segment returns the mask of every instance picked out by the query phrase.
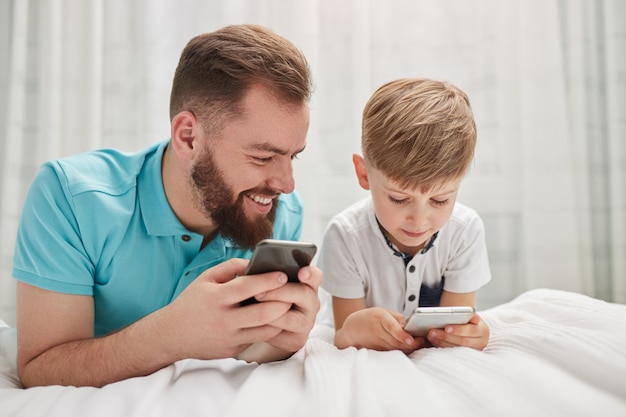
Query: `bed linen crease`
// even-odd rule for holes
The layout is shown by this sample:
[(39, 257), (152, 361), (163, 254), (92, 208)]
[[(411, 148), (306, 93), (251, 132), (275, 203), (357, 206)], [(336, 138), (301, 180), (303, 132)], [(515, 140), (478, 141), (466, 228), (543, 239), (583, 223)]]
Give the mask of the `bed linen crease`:
[(22, 389), (15, 371), (15, 330), (0, 320), (0, 417), (99, 416), (266, 416), (396, 417), (434, 414), (444, 416), (584, 416), (595, 415), (622, 417), (626, 415), (626, 305), (609, 303), (580, 294), (556, 290), (538, 289), (526, 292), (510, 302), (481, 312), (491, 329), (490, 343), (484, 351), (462, 348), (445, 349), (429, 348), (406, 355), (398, 351), (386, 352), (351, 348), (339, 350), (332, 344), (333, 330), (323, 325), (314, 328), (305, 347), (285, 361), (261, 365), (232, 359), (205, 361), (190, 359), (178, 362), (147, 376), (128, 379), (99, 389), (54, 386)]

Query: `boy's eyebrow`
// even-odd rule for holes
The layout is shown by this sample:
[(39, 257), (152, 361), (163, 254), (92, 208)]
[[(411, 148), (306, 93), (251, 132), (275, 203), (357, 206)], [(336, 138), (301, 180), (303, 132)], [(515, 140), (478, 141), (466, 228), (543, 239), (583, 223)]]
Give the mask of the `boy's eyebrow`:
[(446, 195), (451, 194), (458, 191), (458, 187), (456, 188), (451, 189), (447, 190), (443, 190), (442, 192), (438, 192), (433, 196), (442, 196)]
[[(432, 198), (433, 197), (444, 196), (451, 194), (452, 194), (458, 191), (458, 187), (456, 187), (446, 190), (438, 191), (435, 193), (430, 193)], [(393, 187), (389, 187), (388, 185), (384, 185), (383, 188), (390, 192), (405, 193), (410, 194), (410, 191), (407, 191), (406, 187), (405, 189)]]

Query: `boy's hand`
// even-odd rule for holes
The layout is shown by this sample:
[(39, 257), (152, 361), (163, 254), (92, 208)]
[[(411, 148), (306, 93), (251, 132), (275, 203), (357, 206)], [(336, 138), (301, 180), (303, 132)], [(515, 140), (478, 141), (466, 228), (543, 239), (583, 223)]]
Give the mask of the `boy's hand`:
[(335, 344), (342, 349), (351, 346), (359, 348), (367, 348), (381, 351), (392, 350), (400, 350), (408, 354), (424, 345), (424, 337), (413, 337), (403, 329), (406, 320), (402, 314), (394, 311), (379, 307), (373, 307), (355, 311), (347, 317), (341, 329), (337, 331), (335, 338)]
[(479, 350), (483, 350), (487, 345), (489, 340), (490, 330), (486, 322), (477, 314), (465, 325), (448, 325), (443, 329), (430, 329), (427, 336), (428, 341), (435, 347), (453, 347), (464, 346), (473, 348)]

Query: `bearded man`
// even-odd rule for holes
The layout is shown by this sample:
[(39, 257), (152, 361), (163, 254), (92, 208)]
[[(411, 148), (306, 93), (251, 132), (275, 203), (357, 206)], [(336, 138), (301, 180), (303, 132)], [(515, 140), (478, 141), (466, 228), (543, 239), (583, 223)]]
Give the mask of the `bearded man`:
[[(304, 56), (293, 44), (268, 29), (253, 25), (233, 25), (191, 39), (182, 53), (174, 77), (170, 102), (171, 138), (132, 155), (109, 149), (89, 152), (45, 163), (32, 183), (22, 213), (16, 244), (13, 275), (17, 281), (18, 374), (25, 387), (48, 385), (101, 386), (127, 378), (146, 375), (184, 358), (210, 359), (232, 357), (261, 362), (285, 359), (304, 346), (319, 309), (318, 289), (323, 273), (313, 265), (299, 270), (299, 283), (289, 283), (282, 271), (243, 277), (253, 246), (263, 238), (298, 240), (302, 225), (302, 203), (294, 189), (292, 161), (304, 149), (309, 125), (310, 71)], [(239, 304), (252, 296), (261, 302), (245, 306)]]

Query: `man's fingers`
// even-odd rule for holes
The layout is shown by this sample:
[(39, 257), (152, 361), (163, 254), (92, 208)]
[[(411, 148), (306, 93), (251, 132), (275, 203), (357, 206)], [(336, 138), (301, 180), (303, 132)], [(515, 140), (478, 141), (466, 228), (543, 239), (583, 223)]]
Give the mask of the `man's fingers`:
[(268, 302), (256, 303), (241, 307), (239, 306), (235, 307), (231, 312), (233, 319), (239, 323), (241, 328), (251, 328), (266, 325), (272, 325), (289, 311), (291, 310), (292, 304), (279, 301), (266, 301)]
[(238, 276), (243, 275), (248, 264), (248, 260), (237, 258), (233, 258), (209, 269), (201, 275), (202, 279), (217, 283), (224, 283), (229, 281)]
[(232, 300), (235, 302), (240, 302), (259, 295), (262, 296), (273, 290), (283, 287), (288, 281), (287, 275), (282, 272), (271, 272), (262, 274), (243, 276), (239, 277), (228, 284), (231, 288), (234, 299)]
[(321, 283), (323, 278), (323, 274), (321, 270), (317, 267), (313, 266), (306, 266), (301, 268), (298, 272), (298, 278), (300, 282), (310, 287), (317, 292)]
[(224, 285), (222, 295), (222, 299), (225, 304), (231, 305), (236, 304), (255, 296), (282, 287), (287, 281), (287, 277), (285, 273), (278, 271), (255, 275), (243, 275), (247, 266), (249, 261), (244, 259), (234, 258), (215, 266), (205, 271), (194, 283), (196, 285), (202, 285), (203, 283)]

